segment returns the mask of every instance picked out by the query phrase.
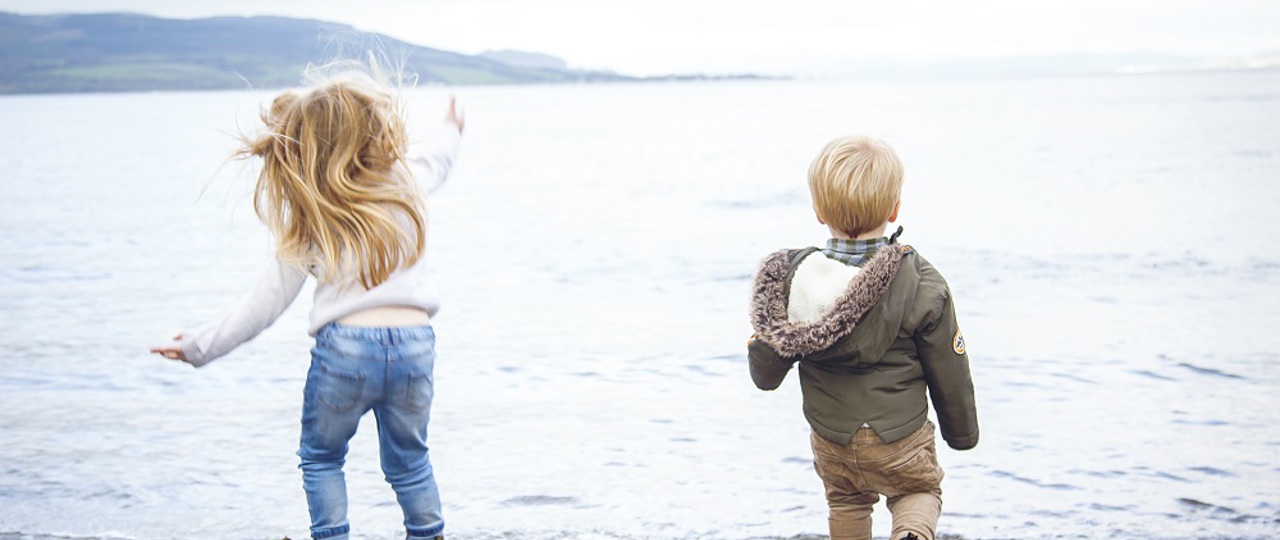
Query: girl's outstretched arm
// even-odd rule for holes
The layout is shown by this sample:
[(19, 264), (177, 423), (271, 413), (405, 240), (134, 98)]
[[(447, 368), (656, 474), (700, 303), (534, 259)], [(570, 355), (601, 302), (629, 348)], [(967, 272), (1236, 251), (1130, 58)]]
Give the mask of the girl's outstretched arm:
[(412, 175), (426, 193), (433, 192), (444, 184), (451, 170), (460, 145), (461, 136), (465, 125), (465, 116), (458, 107), (455, 97), (451, 97), (449, 108), (443, 120), (443, 127), (428, 142), (429, 147), (423, 152), (413, 154), (407, 161)]
[(451, 96), (450, 101), (449, 109), (445, 119), (446, 123), (456, 126), (458, 132), (460, 133), (464, 131), (465, 123), (465, 114), (458, 108), (457, 103), (456, 96)]
[(273, 323), (298, 295), (308, 274), (300, 268), (273, 257), (266, 267), (251, 293), (221, 319), (196, 331), (180, 333), (173, 339), (177, 342), (151, 348), (151, 352), (170, 359), (184, 361), (196, 367), (200, 367), (217, 358), (226, 354), (241, 344), (251, 339)]

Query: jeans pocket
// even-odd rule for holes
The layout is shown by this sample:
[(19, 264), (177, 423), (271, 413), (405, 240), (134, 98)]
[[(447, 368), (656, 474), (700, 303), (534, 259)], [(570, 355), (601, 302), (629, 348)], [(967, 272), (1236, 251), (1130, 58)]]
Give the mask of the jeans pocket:
[(861, 490), (853, 483), (851, 471), (844, 461), (844, 457), (832, 448), (835, 444), (815, 433), (811, 433), (811, 445), (814, 456), (814, 470), (822, 481), (829, 496), (840, 493), (851, 493)]
[(827, 488), (834, 487), (847, 488), (850, 483), (848, 478), (847, 467), (838, 461), (837, 457), (815, 454), (814, 465), (814, 470)]
[(325, 407), (335, 412), (346, 412), (357, 404), (362, 394), (364, 378), (362, 374), (347, 372), (330, 366), (324, 363), (319, 363), (319, 378), (316, 392), (317, 398)]
[(405, 403), (408, 408), (412, 410), (419, 411), (427, 409), (430, 407), (433, 397), (433, 381), (430, 373), (417, 373), (409, 376), (407, 384), (405, 399)]
[(937, 461), (934, 441), (930, 438), (927, 443), (918, 447), (912, 451), (905, 452), (883, 467), (883, 475), (893, 488), (903, 494), (912, 493), (928, 492), (939, 488), (943, 477), (943, 472)]

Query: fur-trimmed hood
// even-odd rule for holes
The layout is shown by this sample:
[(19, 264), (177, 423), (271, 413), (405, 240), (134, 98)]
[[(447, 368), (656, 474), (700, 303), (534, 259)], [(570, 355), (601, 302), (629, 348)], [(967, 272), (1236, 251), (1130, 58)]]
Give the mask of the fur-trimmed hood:
[(893, 282), (901, 266), (905, 250), (900, 244), (890, 244), (880, 248), (859, 270), (827, 258), (816, 248), (801, 250), (784, 250), (772, 254), (763, 260), (755, 278), (751, 303), (751, 321), (757, 336), (784, 357), (804, 356), (827, 349), (852, 332), (869, 310), (876, 305)]

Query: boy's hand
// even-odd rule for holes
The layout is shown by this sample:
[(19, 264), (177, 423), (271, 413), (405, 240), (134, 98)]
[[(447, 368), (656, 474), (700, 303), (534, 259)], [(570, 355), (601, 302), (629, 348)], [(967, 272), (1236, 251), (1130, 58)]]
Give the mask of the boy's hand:
[(445, 121), (457, 127), (460, 134), (463, 130), (465, 125), (465, 115), (458, 109), (457, 104), (456, 96), (451, 96), (448, 113), (446, 114)]
[[(168, 359), (186, 362), (186, 358), (179, 343), (150, 348), (150, 353), (158, 354)], [(173, 337), (174, 342), (180, 342), (183, 335), (179, 334)]]
[(763, 390), (773, 390), (778, 388), (796, 360), (783, 358), (770, 346), (755, 336), (748, 340), (748, 361), (750, 374), (757, 387)]

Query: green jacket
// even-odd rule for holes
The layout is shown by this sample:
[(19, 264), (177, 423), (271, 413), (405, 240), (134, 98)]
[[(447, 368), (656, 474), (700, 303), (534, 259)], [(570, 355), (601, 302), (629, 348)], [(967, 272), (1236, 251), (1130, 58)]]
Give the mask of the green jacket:
[(775, 390), (798, 361), (805, 416), (815, 432), (838, 444), (848, 444), (856, 430), (866, 423), (889, 444), (921, 428), (927, 419), (926, 389), (934, 404), (944, 440), (954, 449), (963, 450), (976, 446), (979, 436), (973, 387), (963, 338), (956, 321), (951, 295), (945, 280), (926, 260), (908, 246), (890, 244), (880, 249), (859, 270), (828, 258), (816, 248), (775, 252), (763, 261), (755, 279), (750, 311), (756, 334), (748, 344), (750, 374), (760, 389)]

